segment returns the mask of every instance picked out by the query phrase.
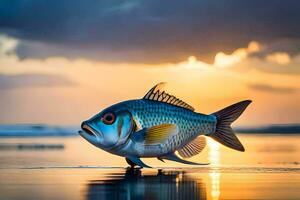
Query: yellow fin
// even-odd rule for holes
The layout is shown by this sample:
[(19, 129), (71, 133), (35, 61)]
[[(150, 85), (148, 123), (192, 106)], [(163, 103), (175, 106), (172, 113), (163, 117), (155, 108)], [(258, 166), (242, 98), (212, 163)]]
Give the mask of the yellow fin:
[(146, 130), (145, 139), (145, 144), (154, 144), (163, 142), (165, 140), (171, 135), (178, 132), (177, 126), (174, 124), (162, 124), (160, 125), (154, 126), (149, 128)]
[(180, 149), (178, 149), (178, 152), (181, 157), (185, 158), (189, 158), (198, 154), (205, 148), (206, 144), (206, 138), (204, 136), (200, 136), (198, 137)]

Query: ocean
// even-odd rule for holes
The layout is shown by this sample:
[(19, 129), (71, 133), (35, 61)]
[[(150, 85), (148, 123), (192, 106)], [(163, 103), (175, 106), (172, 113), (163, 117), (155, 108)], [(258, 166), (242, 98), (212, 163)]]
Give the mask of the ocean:
[(168, 161), (164, 163), (156, 159), (142, 159), (154, 169), (128, 170), (127, 165), (124, 158), (107, 153), (91, 145), (79, 136), (19, 137), (12, 138), (0, 137), (0, 199), (6, 200), (13, 199), (17, 200), (36, 199), (70, 199), (87, 200), (110, 199), (207, 199), (215, 200), (226, 199), (276, 199), (295, 200), (300, 198), (300, 135), (295, 134), (291, 135), (275, 134), (262, 135), (254, 134), (239, 134), (238, 136), (246, 148), (246, 152), (238, 152), (218, 144), (212, 140), (208, 140), (208, 144), (202, 153), (190, 159), (197, 162), (209, 162), (210, 165), (197, 167)]

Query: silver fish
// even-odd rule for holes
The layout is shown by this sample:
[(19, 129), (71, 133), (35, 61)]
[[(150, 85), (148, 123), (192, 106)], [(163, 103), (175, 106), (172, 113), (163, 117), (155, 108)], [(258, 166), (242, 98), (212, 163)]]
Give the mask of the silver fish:
[[(110, 153), (125, 157), (128, 164), (132, 166), (151, 167), (142, 162), (140, 158), (147, 157), (156, 157), (162, 161), (165, 159), (187, 164), (201, 165), (206, 163), (197, 163), (186, 160), (183, 158), (189, 158), (200, 153), (204, 148), (206, 144), (205, 136), (211, 137), (218, 142), (230, 148), (240, 151), (244, 151), (244, 147), (234, 133), (230, 126), (232, 122), (237, 119), (251, 102), (249, 99), (232, 105), (217, 112), (207, 115), (195, 112), (193, 107), (172, 95), (169, 94), (162, 90), (164, 83), (160, 83), (155, 86), (141, 99), (125, 101), (111, 106), (105, 109), (90, 119), (83, 122), (81, 126), (82, 130), (78, 132), (82, 137), (92, 144)], [(180, 157), (175, 154), (176, 150)]]

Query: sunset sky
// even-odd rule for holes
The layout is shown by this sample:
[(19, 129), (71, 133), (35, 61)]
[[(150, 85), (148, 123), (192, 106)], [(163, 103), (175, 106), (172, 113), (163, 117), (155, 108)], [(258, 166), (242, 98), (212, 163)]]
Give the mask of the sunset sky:
[(237, 121), (236, 126), (248, 126), (281, 123), (300, 123), (300, 1), (261, 0), (235, 1), (196, 0), (190, 1), (171, 0), (161, 1), (156, 0), (148, 1), (140, 0), (118, 1), (100, 0), (102, 1), (56, 0), (49, 1), (43, 0), (35, 1), (1, 0), (0, 8), (0, 123), (39, 123), (65, 125), (75, 125), (106, 107), (123, 100), (141, 98), (154, 85), (159, 82), (168, 82), (166, 90), (195, 107), (197, 112), (209, 114), (241, 100), (249, 99), (254, 100), (243, 116)]

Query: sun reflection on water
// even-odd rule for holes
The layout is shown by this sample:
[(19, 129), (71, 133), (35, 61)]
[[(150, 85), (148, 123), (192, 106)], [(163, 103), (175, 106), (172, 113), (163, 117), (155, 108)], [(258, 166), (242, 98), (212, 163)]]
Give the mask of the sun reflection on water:
[(220, 157), (219, 144), (216, 142), (210, 139), (208, 140), (209, 154), (209, 162), (211, 163), (212, 169), (209, 175), (210, 176), (211, 184), (211, 196), (213, 200), (219, 200), (220, 194), (220, 174), (218, 170), (219, 169), (215, 167), (220, 165)]

